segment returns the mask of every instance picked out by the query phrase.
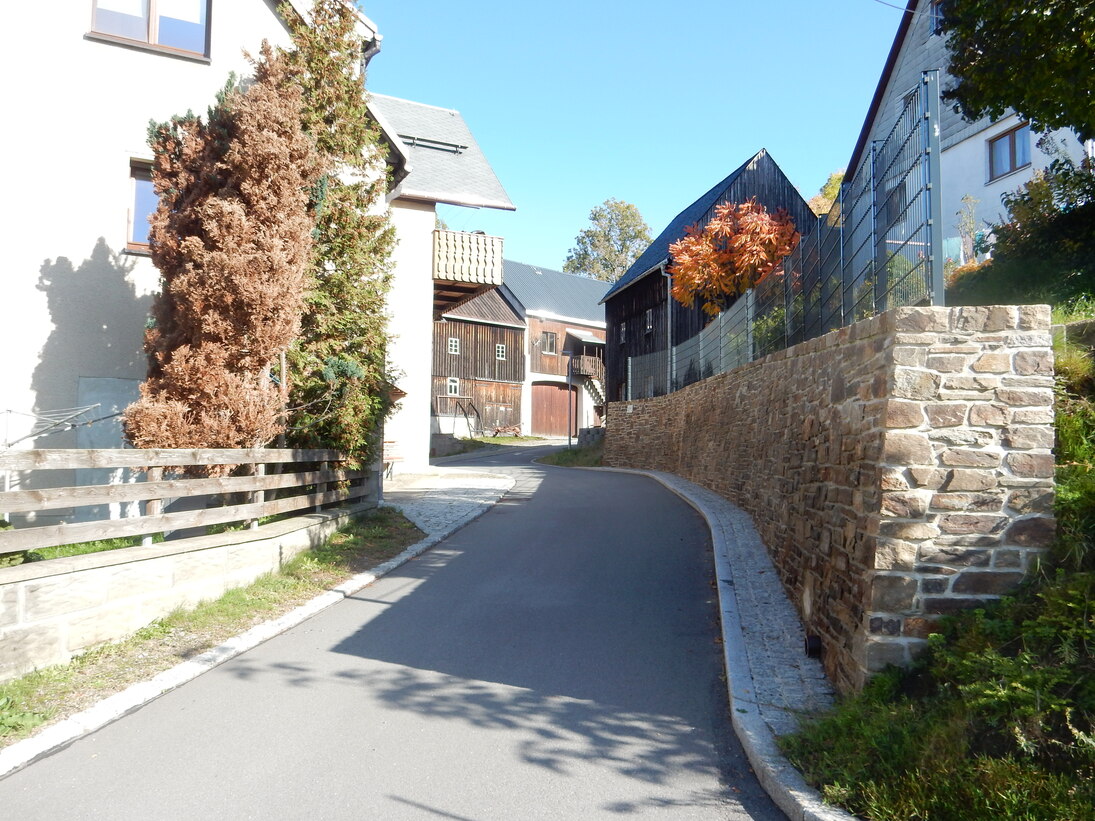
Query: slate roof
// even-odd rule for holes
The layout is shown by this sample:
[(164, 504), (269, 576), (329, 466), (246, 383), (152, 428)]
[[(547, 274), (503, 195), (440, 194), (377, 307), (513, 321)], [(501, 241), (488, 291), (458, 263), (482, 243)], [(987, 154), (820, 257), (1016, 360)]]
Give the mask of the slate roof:
[(599, 303), (609, 284), (603, 281), (572, 275), (546, 268), (505, 260), (503, 271), (503, 288), (508, 290), (523, 307), (526, 313), (550, 314), (555, 316), (603, 324), (605, 320), (604, 306)]
[(669, 258), (669, 246), (685, 235), (685, 228), (698, 222), (715, 205), (725, 196), (727, 190), (744, 170), (767, 151), (763, 149), (677, 215), (619, 280), (602, 296), (602, 302), (634, 282)]
[(379, 94), (369, 93), (369, 108), (386, 134), (406, 161), (407, 174), (399, 189), (399, 196), (418, 200), (466, 206), (516, 210), (459, 112)]

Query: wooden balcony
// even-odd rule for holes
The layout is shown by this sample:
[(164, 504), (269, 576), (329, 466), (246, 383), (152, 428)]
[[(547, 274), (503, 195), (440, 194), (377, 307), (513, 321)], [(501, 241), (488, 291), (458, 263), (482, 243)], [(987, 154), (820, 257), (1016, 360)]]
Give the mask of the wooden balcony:
[(588, 376), (603, 381), (604, 377), (604, 362), (599, 357), (591, 356), (574, 356), (571, 365), (573, 375), (578, 376)]
[(484, 291), (502, 284), (503, 266), (503, 238), (484, 234), (437, 229), (433, 233), (433, 244), (434, 316), (438, 317), (458, 304)]

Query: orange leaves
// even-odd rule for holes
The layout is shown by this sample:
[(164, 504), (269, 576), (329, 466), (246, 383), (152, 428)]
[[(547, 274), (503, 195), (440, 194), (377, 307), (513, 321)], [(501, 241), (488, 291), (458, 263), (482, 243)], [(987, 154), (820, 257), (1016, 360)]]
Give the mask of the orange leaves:
[(702, 300), (702, 309), (710, 316), (717, 315), (733, 300), (774, 270), (798, 244), (800, 236), (788, 214), (782, 208), (773, 216), (754, 198), (743, 204), (725, 203), (716, 207), (713, 218), (701, 229), (697, 226), (687, 227), (685, 236), (670, 246), (672, 262), (668, 270), (673, 277), (672, 295), (684, 305), (691, 308), (697, 298)]

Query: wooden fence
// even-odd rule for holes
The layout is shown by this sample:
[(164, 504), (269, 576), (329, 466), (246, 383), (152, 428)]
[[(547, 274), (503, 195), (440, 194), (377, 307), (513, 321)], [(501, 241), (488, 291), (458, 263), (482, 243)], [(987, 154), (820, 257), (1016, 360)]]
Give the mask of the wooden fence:
[[(19, 489), (0, 492), (0, 512), (22, 514), (26, 525), (0, 532), (0, 556), (45, 547), (141, 535), (149, 545), (153, 534), (212, 525), (245, 522), (253, 526), (262, 517), (315, 509), (328, 505), (361, 499), (370, 493), (369, 471), (345, 469), (345, 456), (333, 450), (259, 449), (53, 449), (0, 451), (0, 472), (17, 472)], [(34, 525), (35, 514), (80, 507), (106, 506), (129, 503), (131, 515), (121, 518)], [(47, 472), (82, 469), (130, 470), (129, 482), (53, 487)], [(185, 478), (186, 467), (240, 466), (246, 474), (211, 478)], [(220, 504), (195, 510), (164, 512), (164, 501), (201, 496)], [(277, 466), (277, 473), (266, 466)]]

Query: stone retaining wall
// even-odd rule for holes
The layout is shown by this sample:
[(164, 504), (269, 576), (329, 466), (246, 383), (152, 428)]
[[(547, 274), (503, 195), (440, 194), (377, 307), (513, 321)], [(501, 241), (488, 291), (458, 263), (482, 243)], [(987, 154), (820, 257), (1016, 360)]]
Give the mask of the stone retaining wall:
[(34, 669), (65, 662), (89, 647), (124, 637), (180, 607), (188, 607), (217, 598), (232, 588), (245, 586), (263, 574), (274, 572), (299, 553), (322, 544), (351, 517), (376, 507), (375, 499), (356, 507), (307, 515), (265, 525), (257, 529), (122, 549), (0, 568), (0, 681), (9, 680)]
[(861, 322), (660, 398), (610, 404), (605, 464), (669, 471), (713, 490), (750, 512), (809, 634), (821, 637), (826, 670), (840, 690), (853, 690), (886, 664), (908, 664), (940, 615), (998, 598), (1021, 580), (1053, 537), (1053, 369), (1048, 306), (901, 309)]

